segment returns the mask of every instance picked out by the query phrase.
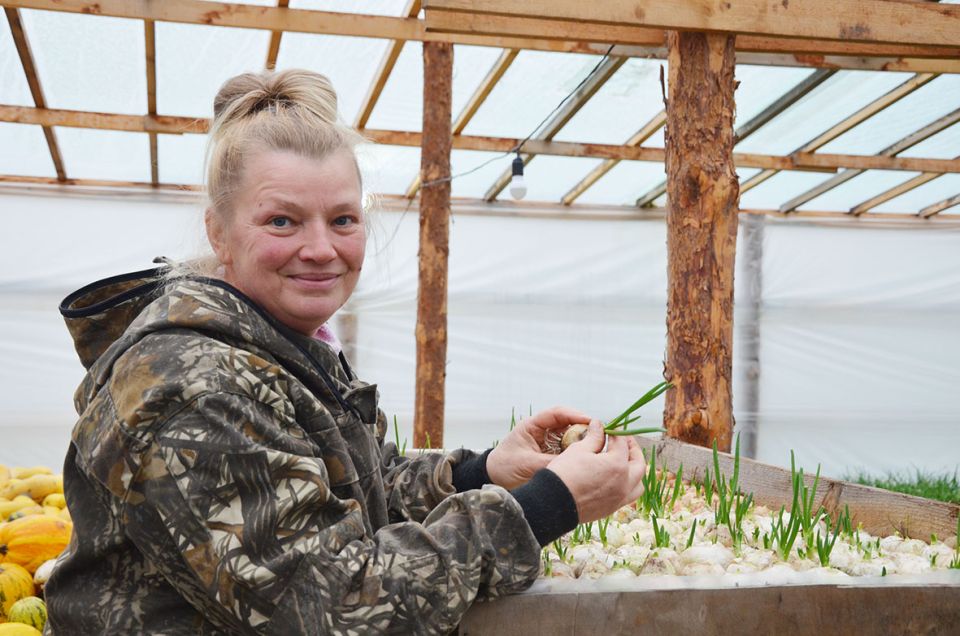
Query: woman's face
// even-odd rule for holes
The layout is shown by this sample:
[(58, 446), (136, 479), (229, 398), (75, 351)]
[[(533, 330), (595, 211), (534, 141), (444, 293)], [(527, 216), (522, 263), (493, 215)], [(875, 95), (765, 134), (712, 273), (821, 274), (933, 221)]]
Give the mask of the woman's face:
[(361, 187), (354, 159), (348, 151), (340, 151), (322, 159), (307, 158), (291, 152), (266, 150), (252, 156), (247, 163), (230, 218), (224, 219), (209, 210), (206, 216), (208, 237), (224, 269), (224, 278), (287, 326), (310, 336), (343, 305), (355, 288), (363, 262), (366, 238), (361, 206)]

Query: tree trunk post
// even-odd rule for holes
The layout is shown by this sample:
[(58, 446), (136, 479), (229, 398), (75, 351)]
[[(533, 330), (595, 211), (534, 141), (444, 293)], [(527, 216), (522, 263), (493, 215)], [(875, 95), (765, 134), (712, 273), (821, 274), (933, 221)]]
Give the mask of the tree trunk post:
[(421, 174), (419, 256), (419, 278), (416, 335), (416, 376), (414, 426), (414, 446), (418, 448), (441, 448), (443, 444), (446, 351), (447, 345), (447, 294), (450, 200), (451, 185), (449, 179), (450, 173), (453, 47), (451, 43), (425, 42), (423, 46), (424, 74), (423, 91), (423, 132), (421, 154)]
[(666, 393), (664, 420), (669, 436), (703, 446), (711, 446), (715, 439), (720, 450), (730, 450), (733, 426), (732, 397), (733, 284), (738, 215), (739, 187), (732, 156), (734, 143), (735, 35), (672, 31), (668, 33), (669, 96), (667, 102), (666, 157), (668, 205), (667, 226), (668, 265), (667, 342), (664, 375), (676, 387)]

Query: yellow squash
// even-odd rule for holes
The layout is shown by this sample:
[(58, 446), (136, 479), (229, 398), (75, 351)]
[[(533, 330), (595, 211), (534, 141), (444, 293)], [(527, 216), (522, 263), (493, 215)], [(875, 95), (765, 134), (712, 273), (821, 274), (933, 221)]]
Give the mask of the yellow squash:
[(72, 522), (40, 514), (21, 518), (6, 523), (0, 526), (0, 563), (15, 563), (21, 565), (31, 573), (44, 562), (59, 555), (66, 547), (69, 542), (72, 529)]
[(19, 600), (35, 593), (32, 577), (26, 569), (19, 565), (12, 563), (1, 563), (0, 568), (0, 620), (6, 620), (7, 613), (14, 604)]

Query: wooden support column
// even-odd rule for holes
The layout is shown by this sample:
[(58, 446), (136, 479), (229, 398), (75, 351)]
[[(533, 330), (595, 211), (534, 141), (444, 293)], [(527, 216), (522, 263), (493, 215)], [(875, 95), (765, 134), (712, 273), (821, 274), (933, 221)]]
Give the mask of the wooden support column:
[(421, 151), (421, 179), (419, 253), (419, 277), (416, 340), (417, 347), (414, 428), (414, 447), (421, 448), (429, 447), (442, 448), (443, 435), (447, 330), (447, 274), (449, 247), (450, 175), (453, 47), (451, 43), (425, 42), (423, 46), (424, 71), (423, 114), (423, 131)]
[(735, 35), (690, 32), (668, 32), (669, 93), (666, 130), (666, 166), (668, 181), (667, 249), (668, 253), (667, 345), (664, 375), (676, 387), (666, 393), (664, 420), (669, 436), (707, 447), (716, 439), (719, 450), (730, 450), (733, 425), (731, 385), (733, 324), (733, 284), (738, 215), (738, 182), (732, 155), (734, 143), (734, 97)]

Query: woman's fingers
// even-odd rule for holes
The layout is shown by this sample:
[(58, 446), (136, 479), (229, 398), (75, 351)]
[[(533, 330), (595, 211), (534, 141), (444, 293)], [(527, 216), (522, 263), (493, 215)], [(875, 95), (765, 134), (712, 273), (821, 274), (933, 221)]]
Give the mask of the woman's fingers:
[(567, 407), (562, 407), (558, 406), (545, 410), (526, 420), (537, 427), (544, 430), (548, 430), (567, 427), (573, 424), (587, 424), (591, 418), (580, 411)]

